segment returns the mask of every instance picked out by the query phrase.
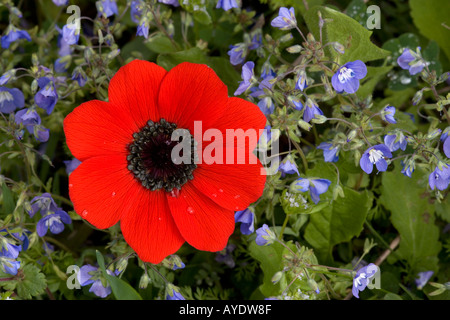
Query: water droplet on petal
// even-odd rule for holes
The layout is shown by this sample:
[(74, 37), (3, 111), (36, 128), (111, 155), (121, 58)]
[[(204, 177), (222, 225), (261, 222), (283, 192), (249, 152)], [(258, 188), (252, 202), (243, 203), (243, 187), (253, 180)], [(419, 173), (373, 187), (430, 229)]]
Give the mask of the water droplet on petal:
[(180, 190), (175, 188), (170, 192), (170, 195), (175, 198), (177, 198), (179, 196), (180, 192)]
[(157, 219), (160, 221), (163, 219), (160, 217)]
[(111, 196), (114, 197), (116, 194), (116, 192), (112, 192)]
[(218, 197), (217, 196), (216, 192), (215, 194), (214, 192), (211, 196), (214, 198)]
[(234, 198), (236, 199), (240, 198), (240, 195), (235, 195)]
[(223, 189), (218, 189), (218, 192), (223, 193)]
[(235, 209), (237, 211), (239, 211), (240, 210), (238, 206), (236, 206)]
[(189, 214), (193, 214), (194, 213), (194, 209), (191, 207), (187, 207), (187, 209), (186, 209)]
[(88, 211), (87, 210), (83, 210), (81, 214), (82, 217), (85, 218), (87, 217), (88, 213)]
[(69, 188), (72, 188), (73, 186), (73, 184), (69, 184)]

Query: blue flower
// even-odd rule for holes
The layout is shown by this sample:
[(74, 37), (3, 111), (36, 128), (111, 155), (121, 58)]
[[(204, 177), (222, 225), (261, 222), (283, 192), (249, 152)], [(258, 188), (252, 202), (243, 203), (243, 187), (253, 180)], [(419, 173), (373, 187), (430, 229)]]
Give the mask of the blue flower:
[(39, 236), (42, 237), (46, 234), (49, 229), (52, 234), (57, 234), (61, 233), (64, 229), (64, 224), (71, 224), (71, 219), (69, 215), (63, 210), (60, 209), (53, 213), (49, 213), (39, 220), (36, 226), (36, 230)]
[(423, 288), (427, 283), (433, 275), (435, 273), (432, 271), (427, 271), (423, 272), (419, 272), (418, 274), (418, 278), (415, 279), (415, 283), (418, 289), (420, 290), (424, 289)]
[(295, 99), (291, 100), (291, 101), (293, 105), (295, 107), (293, 108), (299, 111), (301, 111), (303, 109), (303, 105), (301, 101), (300, 100), (296, 100)]
[(353, 284), (352, 291), (353, 295), (357, 298), (359, 298), (359, 292), (362, 292), (367, 286), (372, 277), (376, 276), (375, 275), (378, 271), (378, 266), (372, 263), (370, 263), (370, 264), (358, 270), (356, 274), (353, 279)]
[(177, 287), (171, 284), (168, 284), (166, 288), (166, 300), (184, 300), (186, 299), (182, 296)]
[(233, 258), (232, 253), (236, 247), (236, 245), (232, 244), (228, 244), (225, 249), (220, 252), (217, 252), (215, 259), (218, 262), (226, 264), (228, 267), (233, 268), (235, 267), (235, 262)]
[(363, 154), (360, 160), (360, 166), (362, 170), (369, 174), (373, 171), (373, 165), (375, 164), (378, 170), (382, 172), (387, 170), (388, 165), (385, 159), (388, 158), (392, 158), (391, 152), (387, 146), (383, 144), (378, 144), (367, 149)]
[(11, 69), (3, 74), (0, 78), (0, 86), (2, 86), (8, 83), (11, 78), (15, 76), (16, 71), (15, 69)]
[[(414, 75), (422, 71), (425, 66), (425, 64), (423, 60), (418, 53), (414, 53), (411, 49), (405, 48), (402, 54), (398, 57), (397, 62), (399, 66), (403, 69), (408, 70), (411, 75)], [(418, 48), (418, 51), (420, 51), (420, 48)]]
[(65, 57), (61, 57), (57, 59), (54, 64), (54, 69), (55, 73), (62, 73), (66, 72), (70, 64), (70, 59), (68, 59)]
[(235, 0), (218, 0), (218, 2), (216, 8), (221, 8), (227, 11), (232, 8), (237, 8), (239, 7)]
[(413, 173), (415, 169), (415, 165), (413, 160), (412, 162), (411, 160), (404, 163), (403, 161), (401, 162), (402, 166), (402, 168), (401, 173), (408, 177), (412, 177), (412, 173)]
[(79, 86), (82, 87), (86, 84), (87, 80), (87, 77), (85, 73), (81, 67), (77, 66), (78, 67), (74, 68), (71, 79), (75, 81), (77, 81)]
[(299, 174), (296, 163), (295, 162), (290, 155), (289, 155), (285, 157), (285, 158), (280, 164), (278, 170), (282, 172), (282, 176), (284, 176), (286, 174), (292, 174), (297, 173), (298, 176)]
[(393, 152), (399, 149), (405, 151), (405, 150), (407, 146), (407, 141), (405, 137), (402, 132), (398, 132), (395, 134), (389, 134), (384, 137), (384, 144), (388, 147), (391, 152)]
[(142, 15), (144, 7), (144, 4), (142, 0), (134, 0), (131, 2), (130, 9), (130, 13), (131, 19), (134, 23), (138, 24)]
[(96, 2), (96, 4), (98, 12), (98, 16), (105, 16), (106, 18), (111, 16), (115, 14), (117, 15), (118, 14), (118, 10), (116, 2), (113, 0), (101, 0)]
[(365, 64), (361, 60), (357, 60), (352, 62), (349, 62), (340, 67), (337, 71), (332, 77), (332, 85), (337, 92), (340, 93), (344, 91), (348, 93), (355, 93), (358, 89), (360, 84), (359, 80), (363, 78), (367, 75), (367, 68)]
[(0, 256), (0, 266), (4, 273), (5, 273), (13, 275), (17, 275), (18, 270), (20, 267), (20, 261), (15, 261), (17, 260), (4, 256)]
[(326, 142), (321, 142), (317, 148), (323, 150), (324, 161), (327, 162), (337, 162), (339, 158), (338, 153), (339, 149), (337, 146), (333, 146), (333, 144)]
[(307, 85), (307, 78), (306, 73), (304, 69), (301, 69), (297, 75), (298, 79), (295, 86), (295, 89), (303, 91)]
[[(89, 264), (88, 264), (81, 267), (77, 275), (78, 281), (81, 286), (86, 286), (92, 284), (92, 285), (88, 291), (93, 293), (97, 296), (102, 298), (106, 298), (111, 292), (111, 288), (102, 274), (102, 271), (98, 268)], [(109, 275), (114, 276), (114, 273), (109, 270), (105, 270)]]
[(15, 259), (18, 257), (19, 253), (22, 249), (22, 245), (15, 245), (10, 242), (6, 237), (0, 236), (0, 255), (10, 258)]
[(171, 6), (178, 7), (180, 5), (178, 0), (158, 0), (158, 2), (163, 3), (169, 5), (173, 5)]
[(25, 104), (24, 96), (22, 92), (20, 90), (16, 88), (12, 88), (0, 87), (0, 112), (5, 113), (10, 113), (14, 111), (18, 108), (23, 108)]
[(55, 106), (58, 99), (58, 95), (54, 85), (53, 81), (47, 77), (42, 77), (38, 79), (38, 83), (40, 90), (36, 94), (34, 99), (37, 106), (45, 110), (47, 114), (51, 114)]
[(270, 230), (267, 224), (263, 224), (262, 228), (257, 229), (256, 232), (257, 236), (255, 240), (256, 244), (260, 246), (270, 245), (271, 244), (275, 241), (276, 237), (274, 233)]
[(67, 5), (69, 0), (52, 0), (54, 4), (58, 6), (62, 6)]
[(137, 28), (137, 32), (136, 35), (138, 36), (142, 36), (146, 39), (148, 38), (149, 32), (149, 24), (146, 20), (146, 19), (139, 24)]
[(10, 25), (5, 35), (1, 37), (1, 44), (2, 48), (7, 49), (9, 48), (10, 44), (20, 39), (26, 39), (27, 41), (31, 41), (31, 38), (27, 31), (18, 29)]
[(252, 81), (253, 75), (254, 64), (251, 60), (243, 65), (242, 70), (241, 76), (243, 80), (244, 81), (241, 81), (238, 88), (237, 89), (234, 94), (236, 96), (241, 94), (247, 90), (252, 84), (251, 79)]
[(448, 157), (446, 158), (450, 158), (450, 137), (447, 137), (444, 142), (443, 147), (444, 154)]
[[(28, 132), (34, 135), (37, 140), (41, 142), (46, 142), (49, 137), (49, 130), (40, 125), (41, 121), (40, 117), (37, 112), (33, 109), (22, 109), (15, 114), (15, 120), (16, 124), (20, 124), (24, 125)], [(20, 139), (23, 137), (19, 137)]]
[(66, 26), (65, 24), (62, 30), (62, 38), (68, 46), (69, 45), (73, 45), (78, 43), (79, 39), (80, 33), (79, 29), (75, 28), (74, 24), (67, 24)]
[(244, 43), (239, 43), (235, 45), (230, 45), (230, 49), (227, 53), (230, 57), (230, 62), (233, 66), (234, 65), (242, 64), (245, 60), (248, 50), (248, 46)]
[(272, 99), (269, 97), (264, 97), (257, 104), (260, 109), (266, 116), (271, 114), (274, 112), (275, 106)]
[(71, 160), (69, 160), (63, 161), (66, 167), (66, 171), (67, 175), (70, 175), (81, 163), (82, 162), (75, 158)]
[(276, 18), (271, 21), (271, 26), (279, 28), (282, 30), (287, 30), (295, 28), (297, 25), (294, 8), (292, 7), (288, 9), (284, 7), (279, 8), (279, 14)]
[(174, 264), (172, 268), (172, 270), (176, 270), (185, 268), (185, 265), (181, 260), (180, 265)]
[(33, 217), (36, 213), (40, 211), (41, 215), (43, 216), (49, 212), (55, 212), (59, 210), (59, 208), (58, 207), (49, 193), (44, 193), (40, 196), (35, 196), (31, 201), (31, 210), (27, 212), (29, 213), (30, 217)]
[(383, 109), (382, 114), (382, 119), (392, 124), (396, 124), (397, 121), (396, 121), (394, 117), (396, 110), (396, 108), (392, 106), (387, 106)]
[(440, 141), (445, 141), (449, 135), (450, 131), (450, 126), (448, 127), (446, 127), (442, 132), (440, 139)]
[(440, 170), (438, 165), (433, 172), (429, 175), (429, 185), (432, 190), (437, 189), (442, 191), (446, 189), (450, 183), (450, 167), (446, 164), (441, 164), (442, 170), (441, 168)]
[(251, 210), (247, 208), (247, 209), (240, 211), (236, 211), (235, 216), (235, 222), (241, 222), (240, 229), (241, 233), (245, 235), (249, 235), (254, 232), (254, 214)]
[(323, 113), (322, 111), (314, 101), (308, 98), (306, 102), (306, 107), (304, 111), (303, 118), (304, 121), (309, 122), (317, 115), (323, 115)]
[(326, 192), (331, 184), (331, 181), (326, 179), (314, 179), (300, 178), (295, 181), (296, 190), (297, 189), (303, 192), (307, 192), (309, 190), (311, 197), (312, 200), (316, 205), (320, 200), (319, 194), (320, 195)]

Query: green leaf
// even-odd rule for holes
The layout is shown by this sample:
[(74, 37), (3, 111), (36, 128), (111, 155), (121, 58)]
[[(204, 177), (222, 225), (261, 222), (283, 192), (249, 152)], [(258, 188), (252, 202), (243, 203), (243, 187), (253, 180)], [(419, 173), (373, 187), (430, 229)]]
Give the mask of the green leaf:
[(197, 47), (195, 47), (190, 49), (173, 53), (160, 54), (157, 59), (157, 64), (161, 66), (168, 71), (177, 65), (183, 62), (189, 62), (194, 63), (207, 64), (207, 59), (203, 51)]
[(418, 0), (410, 0), (409, 3), (411, 10), (411, 16), (413, 19), (414, 23), (422, 34), (429, 39), (436, 41), (443, 50), (450, 60), (450, 30), (442, 25), (443, 24), (450, 28), (450, 1), (446, 0), (430, 0), (426, 1)]
[(2, 184), (2, 208), (1, 212), (6, 215), (13, 213), (15, 209), (15, 204), (12, 192), (11, 191), (8, 187), (4, 181)]
[(167, 36), (160, 34), (150, 38), (145, 42), (145, 46), (150, 50), (154, 52), (159, 54), (164, 53), (169, 53), (176, 52), (177, 50), (173, 43), (170, 40)]
[(376, 86), (392, 68), (392, 66), (388, 66), (386, 67), (367, 67), (368, 72), (366, 77), (361, 85), (359, 89), (356, 93), (359, 98), (363, 99), (372, 94)]
[(426, 190), (426, 182), (422, 177), (426, 175), (419, 170), (410, 178), (405, 176), (400, 172), (400, 168), (396, 167), (394, 171), (383, 173), (382, 180), (380, 203), (391, 212), (391, 222), (400, 234), (401, 240), (397, 252), (399, 256), (408, 261), (414, 271), (420, 269), (437, 271), (437, 255), (442, 247), (439, 241), (439, 229), (434, 223), (434, 206), (430, 204), (427, 197), (424, 193)]
[(112, 291), (115, 296), (117, 300), (142, 300), (142, 298), (135, 289), (131, 287), (128, 283), (121, 279), (110, 275), (106, 272), (104, 258), (101, 253), (97, 249), (96, 254), (98, 263), (103, 275), (111, 286)]
[(370, 209), (372, 204), (372, 199), (367, 190), (361, 193), (355, 191), (347, 187), (343, 187), (345, 197), (333, 201), (331, 205), (327, 207), (322, 211), (311, 215), (310, 220), (305, 229), (305, 239), (315, 248), (315, 252), (320, 261), (324, 263), (332, 261), (332, 249), (337, 244), (351, 240), (354, 237), (359, 235), (363, 228), (363, 224)]
[[(40, 272), (39, 268), (31, 264), (27, 264), (22, 267), (19, 271), (17, 277), (16, 275), (14, 280), (4, 281), (0, 281), (0, 286), (2, 286), (7, 290), (11, 291), (15, 290), (20, 298), (25, 299), (32, 299), (32, 297), (42, 294), (47, 286), (47, 283), (44, 274)], [(6, 275), (0, 272), (3, 279)]]
[(319, 39), (319, 31), (318, 12), (320, 11), (323, 19), (330, 19), (333, 21), (325, 23), (323, 30), (323, 39), (324, 43), (331, 42), (338, 42), (345, 46), (345, 53), (342, 55), (331, 49), (327, 49), (327, 54), (334, 59), (338, 59), (339, 63), (343, 64), (350, 61), (361, 60), (365, 62), (384, 58), (388, 56), (389, 52), (378, 47), (370, 41), (370, 37), (373, 32), (367, 30), (355, 20), (342, 13), (327, 7), (320, 6), (316, 6), (305, 13), (305, 20), (309, 29), (317, 40)]

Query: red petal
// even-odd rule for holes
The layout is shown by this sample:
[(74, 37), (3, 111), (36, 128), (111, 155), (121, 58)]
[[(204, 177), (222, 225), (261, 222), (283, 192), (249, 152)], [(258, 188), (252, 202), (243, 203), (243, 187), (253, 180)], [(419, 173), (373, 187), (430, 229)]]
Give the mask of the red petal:
[(163, 68), (151, 62), (140, 60), (134, 60), (119, 69), (110, 82), (108, 90), (109, 101), (122, 108), (132, 116), (138, 129), (146, 124), (148, 120), (159, 121), (159, 112), (156, 104), (159, 88), (162, 80), (168, 72)]
[(67, 144), (73, 155), (78, 159), (82, 161), (90, 157), (105, 155), (122, 155), (127, 152), (126, 145), (132, 141), (133, 128), (126, 125), (121, 119), (126, 119), (126, 116), (122, 114), (115, 114), (115, 106), (109, 103), (97, 100), (93, 100), (82, 104), (73, 110), (64, 120), (64, 128)]
[(194, 172), (194, 178), (191, 183), (205, 195), (219, 205), (227, 209), (235, 211), (243, 210), (260, 198), (264, 189), (266, 178), (265, 171), (259, 161), (255, 164), (225, 164), (199, 165)]
[(205, 65), (184, 62), (171, 69), (161, 83), (158, 99), (158, 103), (161, 117), (170, 122), (177, 123), (178, 127), (188, 129), (193, 132), (194, 121), (202, 121), (202, 128), (208, 128), (225, 113), (228, 96), (227, 87), (220, 79), (212, 69)]
[(117, 223), (126, 207), (128, 198), (126, 196), (127, 192), (136, 188), (136, 182), (126, 167), (126, 158), (123, 156), (103, 156), (86, 159), (69, 175), (69, 194), (74, 206), (75, 211), (81, 216), (97, 228), (104, 229), (112, 226)]
[(206, 197), (189, 183), (182, 187), (180, 194), (176, 197), (166, 194), (171, 212), (179, 231), (187, 242), (198, 250), (216, 252), (224, 249), (231, 234), (233, 233), (235, 224), (233, 211), (222, 208)]
[(165, 195), (165, 191), (150, 191), (142, 187), (129, 194), (128, 202), (129, 204), (129, 209), (123, 216), (121, 220), (121, 229), (126, 241), (136, 252), (141, 260), (156, 264), (161, 262), (165, 257), (176, 252), (185, 241), (178, 230), (169, 209)]

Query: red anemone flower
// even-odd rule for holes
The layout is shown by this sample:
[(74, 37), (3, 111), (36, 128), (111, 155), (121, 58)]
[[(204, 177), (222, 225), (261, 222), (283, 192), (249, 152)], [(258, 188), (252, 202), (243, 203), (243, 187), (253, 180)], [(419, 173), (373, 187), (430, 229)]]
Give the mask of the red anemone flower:
[[(257, 143), (248, 138), (245, 149), (246, 159), (244, 164), (226, 162), (209, 164), (198, 161), (193, 164), (175, 164), (171, 157), (171, 151), (177, 143), (171, 140), (171, 134), (175, 128), (187, 129), (191, 135), (191, 140), (197, 142), (196, 157), (216, 141), (199, 144), (204, 132), (212, 128), (222, 134), (224, 155), (229, 151), (237, 153), (242, 146), (231, 144), (225, 139), (226, 129), (262, 130), (267, 120), (256, 105), (242, 99), (228, 96), (226, 86), (209, 66), (183, 62), (168, 72), (156, 64), (140, 60), (135, 60), (120, 68), (110, 82), (108, 90), (109, 102), (96, 100), (85, 102), (73, 110), (64, 120), (64, 129), (68, 146), (74, 157), (83, 162), (69, 175), (69, 194), (76, 212), (95, 227), (102, 229), (108, 228), (119, 222), (124, 238), (144, 262), (158, 263), (176, 251), (186, 242), (197, 249), (214, 252), (223, 250), (235, 228), (234, 212), (245, 208), (259, 198), (263, 192), (266, 176), (261, 173), (263, 168), (252, 152)], [(194, 133), (194, 121), (201, 121), (201, 132)]]

